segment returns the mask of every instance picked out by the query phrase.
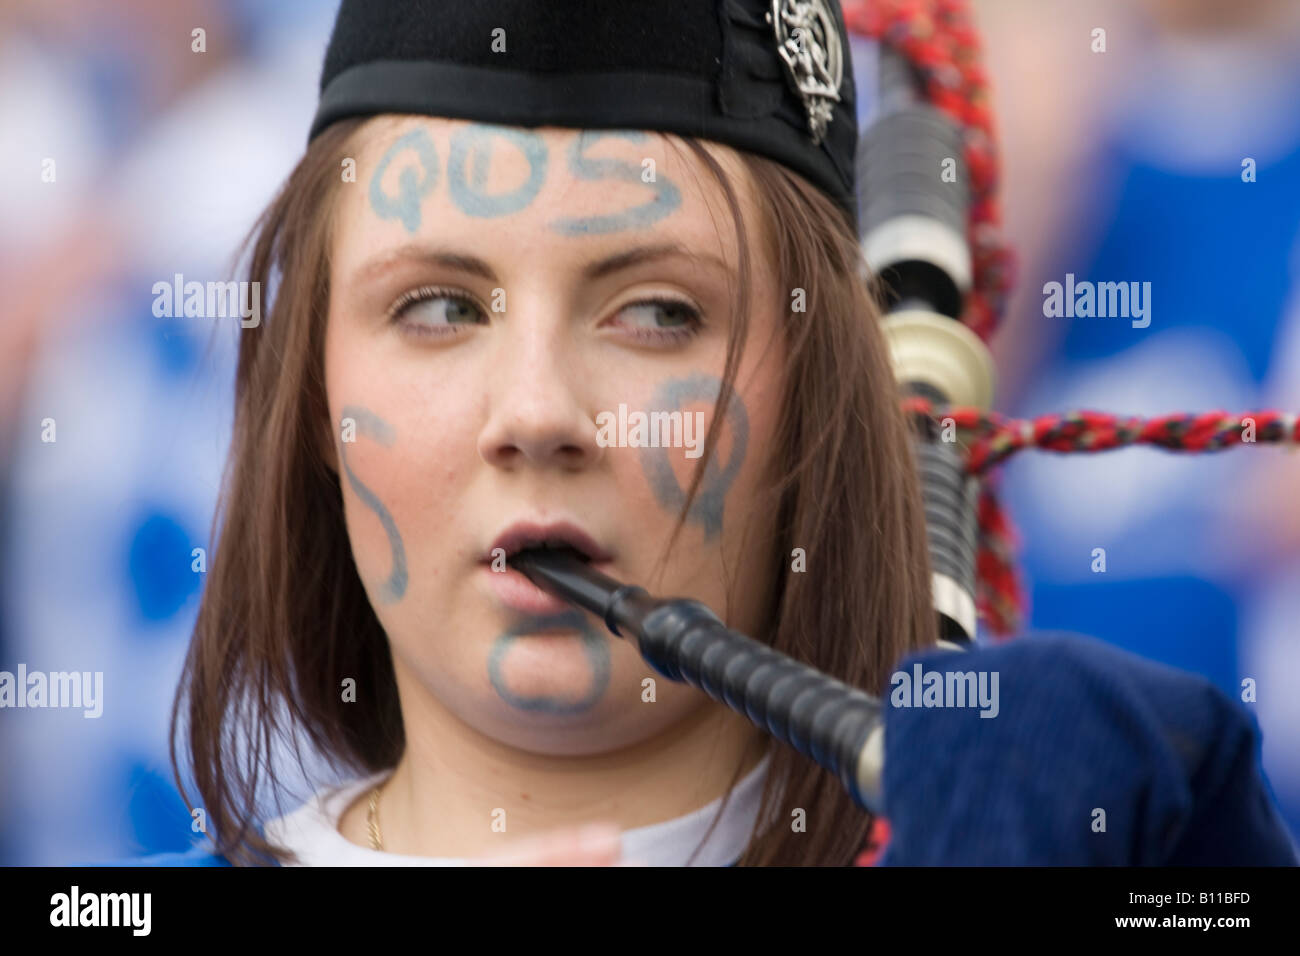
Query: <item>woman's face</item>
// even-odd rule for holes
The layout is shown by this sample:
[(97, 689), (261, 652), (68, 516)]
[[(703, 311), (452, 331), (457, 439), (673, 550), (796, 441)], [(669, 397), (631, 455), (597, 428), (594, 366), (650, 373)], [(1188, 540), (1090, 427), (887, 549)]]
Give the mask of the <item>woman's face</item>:
[(776, 287), (741, 164), (729, 149), (709, 146), (735, 184), (750, 228), (753, 275), (749, 335), (719, 444), (682, 533), (670, 553), (664, 552), (702, 449), (723, 371), (739, 254), (722, 190), (697, 157), (654, 134), (498, 127), (451, 120), (388, 116), (367, 122), (354, 139), (355, 176), (344, 162), (334, 231), (325, 366), (334, 447), (354, 561), (391, 644), (406, 718), (417, 708), (448, 712), (483, 734), (515, 747), (546, 754), (595, 754), (641, 742), (712, 705), (700, 691), (665, 679), (592, 616), (547, 597), (501, 559), (532, 537), (584, 536), (605, 573), (661, 596), (690, 596), (706, 603), (738, 629), (753, 632), (773, 559), (773, 509), (757, 507), (781, 398), (784, 345), (777, 328), (792, 291)]

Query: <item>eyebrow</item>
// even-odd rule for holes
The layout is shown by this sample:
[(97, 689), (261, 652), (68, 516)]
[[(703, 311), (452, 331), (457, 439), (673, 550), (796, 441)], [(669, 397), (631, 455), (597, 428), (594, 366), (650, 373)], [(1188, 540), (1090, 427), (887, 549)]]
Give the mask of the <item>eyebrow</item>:
[(486, 262), (476, 257), (421, 245), (408, 244), (376, 257), (357, 269), (353, 276), (353, 284), (369, 282), (405, 262), (413, 262), (428, 266), (439, 266), (477, 276), (494, 283), (498, 281), (494, 272)]
[(691, 260), (704, 260), (724, 271), (729, 271), (721, 259), (710, 253), (691, 251), (681, 244), (673, 242), (647, 246), (636, 247), (589, 264), (584, 270), (584, 277), (588, 280), (595, 280), (627, 268), (668, 258), (685, 258)]
[[(370, 281), (406, 261), (452, 269), (495, 283), (499, 281), (490, 265), (478, 257), (417, 244), (407, 244), (377, 257), (358, 268), (353, 277), (354, 284)], [(712, 253), (691, 251), (680, 243), (673, 242), (631, 248), (590, 263), (584, 267), (583, 276), (586, 281), (593, 281), (632, 267), (671, 258), (702, 260), (726, 272), (730, 272), (723, 261)]]

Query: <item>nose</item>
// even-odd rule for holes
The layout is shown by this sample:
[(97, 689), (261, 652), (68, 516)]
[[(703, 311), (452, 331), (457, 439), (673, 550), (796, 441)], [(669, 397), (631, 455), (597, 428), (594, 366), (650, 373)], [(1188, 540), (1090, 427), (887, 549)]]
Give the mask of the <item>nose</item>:
[(583, 370), (573, 341), (560, 321), (531, 321), (516, 312), (504, 324), (494, 348), (488, 387), (489, 412), (479, 440), (480, 455), (488, 464), (507, 470), (528, 464), (575, 472), (590, 467), (603, 456), (593, 415), (585, 407), (580, 394), (589, 376)]

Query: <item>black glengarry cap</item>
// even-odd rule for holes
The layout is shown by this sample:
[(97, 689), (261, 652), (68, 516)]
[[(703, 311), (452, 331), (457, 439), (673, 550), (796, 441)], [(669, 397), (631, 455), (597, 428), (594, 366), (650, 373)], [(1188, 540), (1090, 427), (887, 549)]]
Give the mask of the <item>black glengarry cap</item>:
[(829, 195), (856, 221), (854, 176), (857, 133), (853, 75), (848, 42), (837, 0), (342, 0), (322, 71), (320, 100), (309, 138), (347, 116), (408, 113), (518, 126), (657, 130), (709, 140), (773, 159), (798, 172)]

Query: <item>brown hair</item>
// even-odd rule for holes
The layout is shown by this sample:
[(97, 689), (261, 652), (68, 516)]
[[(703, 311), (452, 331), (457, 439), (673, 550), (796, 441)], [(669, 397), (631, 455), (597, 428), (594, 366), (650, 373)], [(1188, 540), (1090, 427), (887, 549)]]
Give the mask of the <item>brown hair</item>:
[[(292, 855), (268, 843), (257, 830), (257, 794), (264, 775), (278, 791), (271, 755), (277, 737), (290, 742), (302, 768), (298, 733), (335, 764), (366, 775), (396, 766), (406, 744), (388, 640), (367, 598), (351, 556), (338, 477), (324, 456), (321, 435), (329, 416), (324, 384), (322, 346), (329, 299), (329, 257), (334, 193), (352, 136), (363, 119), (342, 120), (317, 137), (254, 228), (249, 278), (275, 293), (263, 327), (243, 330), (239, 349), (232, 448), (214, 529), (220, 527), (193, 637), (171, 715), (172, 760), (178, 786), (188, 802), (176, 750), (180, 714), (186, 709), (189, 761), (217, 852), (239, 865), (291, 860)], [(923, 516), (911, 447), (872, 292), (861, 277), (857, 239), (847, 215), (814, 186), (772, 161), (741, 153), (760, 213), (758, 227), (781, 289), (804, 289), (806, 311), (787, 314), (787, 386), (768, 474), (776, 526), (767, 612), (768, 628), (754, 637), (847, 683), (881, 694), (893, 666), (906, 652), (935, 642)], [(871, 818), (855, 806), (836, 779), (790, 747), (773, 747), (759, 822), (739, 865), (848, 865), (866, 842)], [(720, 183), (740, 239), (739, 287), (718, 409), (729, 399), (745, 338), (752, 271), (737, 193), (717, 161), (698, 142), (682, 140)], [(344, 704), (338, 691), (340, 673), (378, 690)], [(787, 560), (796, 546), (809, 555), (809, 572), (793, 573)], [(680, 531), (705, 469), (699, 467), (674, 531)], [(713, 455), (722, 415), (714, 415), (703, 456)], [(806, 833), (785, 825), (794, 807), (806, 811)]]

